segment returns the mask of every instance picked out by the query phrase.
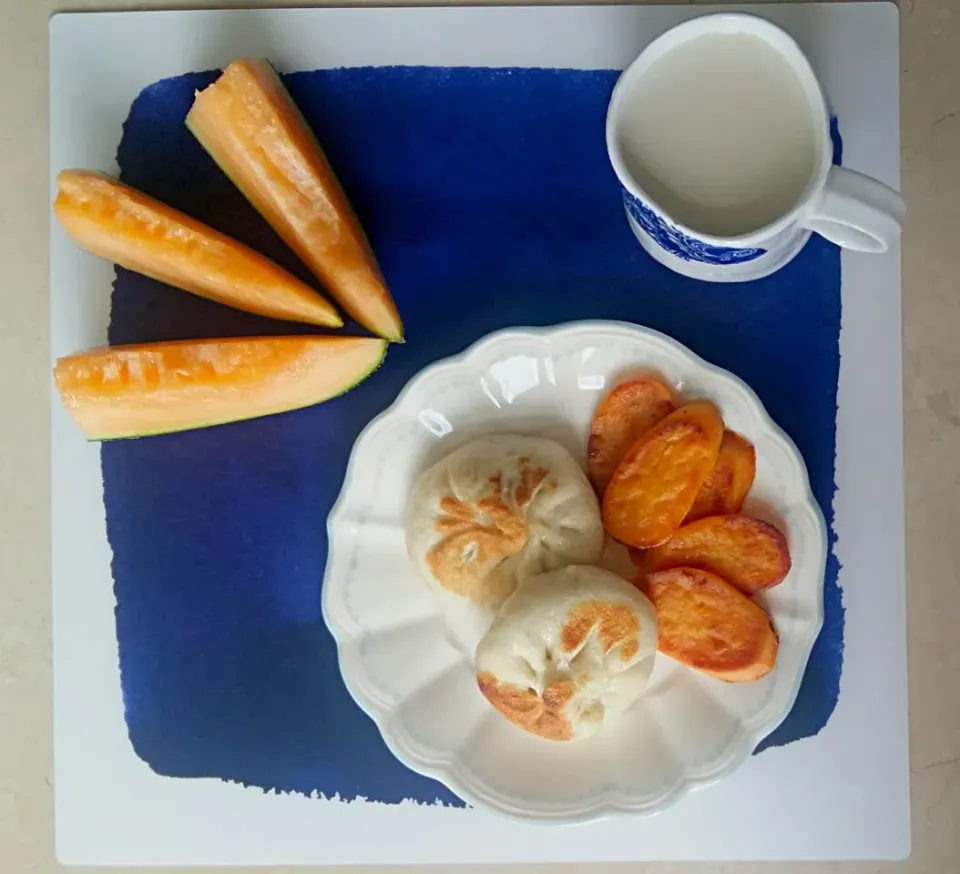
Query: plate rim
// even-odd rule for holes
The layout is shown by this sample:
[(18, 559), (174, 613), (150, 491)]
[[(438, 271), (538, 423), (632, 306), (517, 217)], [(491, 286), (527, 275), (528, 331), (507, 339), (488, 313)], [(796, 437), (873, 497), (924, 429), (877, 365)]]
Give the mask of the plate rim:
[[(440, 782), (469, 805), (526, 824), (575, 825), (614, 817), (655, 815), (672, 807), (694, 790), (713, 785), (736, 771), (793, 710), (814, 645), (824, 624), (824, 578), (830, 547), (825, 517), (811, 487), (805, 460), (792, 439), (773, 419), (754, 390), (737, 375), (710, 362), (667, 334), (639, 324), (615, 320), (575, 320), (547, 326), (515, 326), (490, 332), (457, 353), (438, 359), (422, 368), (408, 380), (392, 403), (365, 425), (353, 444), (340, 491), (328, 515), (326, 527), (328, 550), (322, 583), (321, 604), (323, 619), (336, 644), (338, 667), (347, 691), (358, 706), (374, 722), (387, 748), (402, 764), (417, 773)], [(672, 788), (652, 799), (636, 802), (604, 793), (578, 809), (556, 810), (521, 809), (469, 787), (455, 754), (427, 760), (416, 756), (390, 727), (390, 712), (374, 699), (346, 664), (345, 642), (353, 637), (334, 614), (330, 603), (332, 587), (328, 585), (334, 557), (332, 532), (345, 508), (352, 479), (356, 476), (359, 452), (365, 439), (401, 410), (420, 385), (443, 372), (456, 370), (500, 343), (527, 340), (538, 343), (591, 332), (606, 333), (663, 344), (701, 370), (726, 381), (745, 396), (771, 437), (779, 442), (800, 471), (800, 485), (818, 529), (820, 549), (820, 579), (815, 602), (816, 615), (804, 626), (807, 630), (797, 645), (800, 656), (795, 680), (781, 711), (761, 727), (744, 730), (717, 767), (701, 775), (682, 774)]]

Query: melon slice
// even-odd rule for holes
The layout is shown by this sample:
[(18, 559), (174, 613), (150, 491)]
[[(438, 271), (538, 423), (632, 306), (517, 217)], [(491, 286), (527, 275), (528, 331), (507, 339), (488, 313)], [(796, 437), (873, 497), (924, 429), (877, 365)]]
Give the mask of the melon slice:
[(53, 372), (62, 403), (90, 441), (143, 436), (209, 426), (303, 408), (342, 394), (373, 372), (385, 357), (386, 341), (370, 338), (318, 337), (295, 336), (170, 342), (96, 349), (59, 359)]
[(402, 341), (403, 326), (377, 262), (359, 222), (319, 144), (271, 65), (263, 59), (233, 61), (214, 84), (197, 94), (185, 124), (232, 181), (356, 321), (373, 332), (392, 341)]
[(54, 212), (67, 233), (81, 247), (126, 268), (228, 306), (274, 318), (337, 327), (344, 324), (334, 308), (313, 289), (260, 254), (225, 235), (160, 202), (105, 175), (83, 170), (63, 170), (58, 176)]

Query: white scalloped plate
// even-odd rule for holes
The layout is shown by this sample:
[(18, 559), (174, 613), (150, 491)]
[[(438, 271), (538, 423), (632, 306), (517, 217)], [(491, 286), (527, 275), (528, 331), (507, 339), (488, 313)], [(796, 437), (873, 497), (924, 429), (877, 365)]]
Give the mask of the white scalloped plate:
[[(755, 394), (739, 378), (709, 364), (661, 333), (625, 323), (581, 322), (548, 329), (512, 329), (490, 335), (460, 355), (428, 367), (410, 382), (396, 402), (365, 429), (354, 446), (341, 495), (328, 520), (329, 554), (323, 589), (323, 615), (338, 644), (340, 669), (350, 694), (377, 724), (388, 747), (409, 768), (439, 780), (467, 802), (524, 821), (574, 823), (616, 814), (651, 814), (662, 810), (691, 790), (731, 774), (790, 712), (823, 617), (822, 592), (827, 546), (825, 524), (810, 489), (804, 464), (795, 446), (769, 418)], [(403, 529), (406, 501), (413, 481), (425, 466), (473, 437), (500, 432), (526, 433), (557, 439), (582, 461), (592, 414), (599, 400), (624, 375), (656, 372), (683, 398), (707, 397), (719, 406), (727, 426), (750, 438), (757, 450), (757, 475), (745, 511), (777, 523), (787, 534), (794, 566), (785, 581), (761, 599), (780, 635), (779, 659), (770, 675), (754, 684), (724, 684), (659, 655), (647, 693), (618, 721), (592, 738), (555, 744), (525, 733), (496, 714), (477, 690), (472, 667), (473, 648), (480, 634), (444, 612), (406, 558)]]

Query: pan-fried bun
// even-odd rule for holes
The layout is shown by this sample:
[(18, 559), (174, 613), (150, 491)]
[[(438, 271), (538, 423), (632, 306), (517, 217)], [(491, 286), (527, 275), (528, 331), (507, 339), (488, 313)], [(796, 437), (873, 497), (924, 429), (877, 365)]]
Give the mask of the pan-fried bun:
[(524, 582), (502, 607), (497, 618), (476, 649), (476, 666), (478, 687), (493, 706), (515, 725), (549, 740), (568, 740), (589, 735), (621, 714), (642, 694), (651, 673), (657, 646), (657, 623), (652, 605), (638, 589), (607, 570), (586, 566), (573, 566), (539, 575)]
[(495, 610), (522, 580), (539, 573), (573, 563), (597, 562), (603, 550), (604, 536), (597, 499), (578, 463), (560, 444), (546, 439), (513, 435), (503, 435), (474, 440), (451, 453), (423, 474), (411, 494), (406, 523), (407, 550), (423, 577), (445, 591)]

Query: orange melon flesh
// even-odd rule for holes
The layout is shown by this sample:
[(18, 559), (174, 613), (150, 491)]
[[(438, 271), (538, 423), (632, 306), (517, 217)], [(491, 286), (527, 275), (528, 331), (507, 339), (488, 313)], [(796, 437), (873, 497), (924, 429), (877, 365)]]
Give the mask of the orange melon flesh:
[(336, 327), (344, 324), (334, 308), (316, 291), (262, 255), (198, 221), (103, 174), (80, 170), (65, 170), (58, 175), (54, 211), (63, 228), (84, 249), (134, 271), (192, 293), (232, 307), (273, 318)]
[(373, 372), (385, 357), (386, 341), (370, 338), (314, 337), (294, 336), (170, 342), (96, 349), (59, 359), (53, 372), (63, 405), (91, 441), (151, 435), (198, 428), (303, 408), (342, 394)]
[(233, 61), (214, 84), (197, 94), (186, 120), (186, 125), (232, 181), (355, 320), (373, 332), (392, 341), (402, 341), (403, 326), (374, 255), (359, 222), (319, 144), (271, 65), (263, 59)]

